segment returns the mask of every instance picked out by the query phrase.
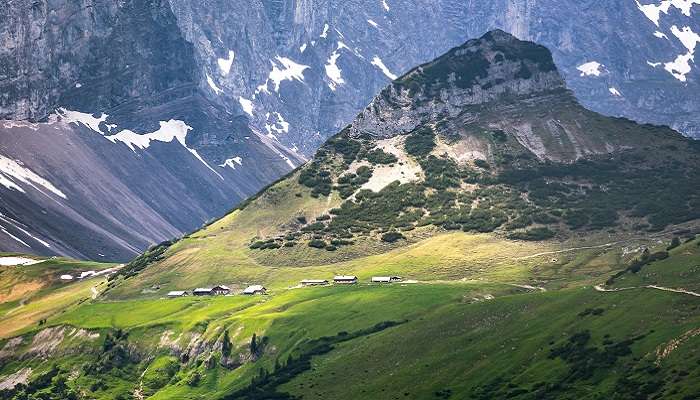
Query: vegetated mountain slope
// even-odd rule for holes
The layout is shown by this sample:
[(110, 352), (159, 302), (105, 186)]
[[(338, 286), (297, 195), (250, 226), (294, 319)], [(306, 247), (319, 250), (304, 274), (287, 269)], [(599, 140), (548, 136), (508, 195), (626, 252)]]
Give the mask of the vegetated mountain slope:
[(122, 265), (79, 261), (62, 258), (43, 258), (12, 254), (1, 254), (0, 262), (0, 337), (14, 336), (43, 325), (46, 319), (55, 315), (86, 299), (95, 298), (105, 286), (107, 275), (117, 271)]
[[(293, 282), (308, 272), (293, 269), (299, 266), (314, 266), (328, 272), (362, 272), (375, 253), (377, 263), (413, 252), (414, 246), (434, 249), (447, 232), (497, 233), (499, 237), (527, 241), (551, 239), (579, 248), (577, 241), (614, 242), (614, 238), (640, 237), (697, 224), (698, 178), (695, 173), (700, 155), (696, 143), (666, 128), (638, 125), (630, 121), (601, 116), (581, 107), (564, 87), (547, 49), (496, 30), (404, 75), (380, 93), (352, 124), (327, 142), (308, 164), (256, 196), (225, 218), (179, 241), (164, 253), (162, 260), (115, 286), (110, 296), (130, 296), (156, 284), (164, 290), (203, 284), (215, 277), (234, 282), (266, 281), (271, 274), (279, 285)], [(420, 273), (420, 278), (473, 276), (467, 267), (439, 272), (435, 265), (458, 264), (461, 257), (471, 257), (454, 246), (445, 253), (430, 254), (424, 262), (397, 262), (401, 273)], [(526, 255), (538, 253), (536, 247), (517, 242), (521, 249)], [(285, 268), (289, 275), (285, 281), (271, 271)]]
[[(590, 285), (547, 291), (531, 286), (515, 286), (521, 277), (513, 273), (510, 284), (484, 280), (419, 282), (387, 285), (365, 284), (367, 272), (361, 285), (314, 288), (273, 289), (267, 296), (199, 297), (173, 299), (89, 300), (48, 317), (46, 323), (20, 336), (0, 340), (0, 384), (10, 389), (0, 393), (10, 400), (39, 392), (52, 399), (86, 396), (97, 400), (136, 395), (157, 399), (194, 399), (203, 397), (232, 399), (307, 398), (437, 398), (517, 399), (585, 397), (593, 394), (623, 399), (653, 398), (684, 399), (696, 397), (700, 391), (697, 347), (700, 298), (695, 295), (640, 286), (617, 291), (603, 283), (612, 273), (600, 275), (597, 289)], [(628, 280), (646, 276), (669, 284), (684, 276), (691, 280), (700, 257), (700, 244), (696, 238), (669, 250), (666, 260), (647, 262), (643, 268), (626, 272), (616, 279)], [(637, 264), (645, 256), (620, 244), (594, 251), (582, 250), (556, 255), (578, 258), (577, 266), (601, 271), (600, 264), (620, 268)], [(572, 268), (548, 263), (553, 254), (537, 257), (537, 266), (527, 272), (549, 271), (566, 280)], [(650, 247), (652, 254), (665, 251), (666, 243)], [(337, 387), (338, 376), (343, 376), (344, 388)], [(319, 273), (319, 269), (303, 268), (309, 274)], [(284, 275), (290, 272), (281, 268), (272, 273)], [(662, 268), (661, 262), (674, 268)]]
[(298, 156), (249, 129), (245, 117), (234, 116), (202, 95), (196, 84), (198, 78), (192, 46), (181, 37), (167, 4), (155, 1), (134, 1), (121, 3), (101, 3), (84, 8), (79, 4), (7, 4), (2, 12), (17, 11), (16, 21), (3, 29), (18, 28), (11, 45), (4, 46), (3, 72), (31, 60), (47, 67), (3, 81), (5, 100), (19, 96), (23, 100), (10, 104), (15, 113), (30, 113), (38, 122), (9, 120), (0, 123), (0, 248), (4, 250), (102, 260), (129, 260), (148, 246), (199, 227), (202, 222), (219, 215), (302, 161)]
[[(127, 259), (147, 245), (193, 229), (302, 163), (325, 139), (349, 123), (379, 89), (402, 72), (494, 27), (500, 27), (523, 39), (535, 39), (551, 47), (569, 86), (587, 107), (610, 114), (670, 125), (689, 136), (697, 132), (697, 70), (691, 61), (696, 47), (696, 2), (645, 4), (629, 1), (615, 3), (504, 1), (346, 1), (321, 3), (272, 1), (255, 2), (163, 0), (29, 2), (10, 0), (0, 8), (0, 66), (0, 117), (8, 120), (0, 125), (0, 154), (39, 171), (60, 171), (67, 164), (75, 164), (70, 151), (50, 152), (64, 143), (53, 135), (17, 140), (26, 121), (44, 122), (61, 108), (94, 125), (92, 130), (118, 143), (131, 142), (137, 157), (154, 161), (134, 163), (124, 149), (101, 149), (106, 140), (92, 142), (79, 152), (97, 154), (83, 170), (118, 169), (120, 173), (95, 174), (101, 182), (65, 180), (59, 190), (72, 193), (59, 212), (49, 212), (44, 196), (22, 195), (6, 185), (0, 186), (4, 196), (14, 199), (0, 211), (15, 222), (2, 223), (0, 249), (91, 258)], [(160, 152), (161, 144), (134, 146), (137, 136), (157, 132), (161, 123), (175, 120), (193, 128), (183, 135), (181, 130), (168, 128), (160, 139), (178, 148)], [(92, 203), (122, 205), (123, 213), (85, 203), (84, 184), (99, 188), (107, 184), (120, 189), (104, 191)], [(31, 140), (41, 140), (30, 158), (20, 146)], [(178, 201), (187, 208), (180, 214), (171, 206)], [(64, 177), (40, 176), (56, 185)], [(152, 136), (136, 140), (141, 144), (159, 141)], [(190, 151), (183, 152), (175, 133)], [(128, 214), (141, 216), (132, 222)], [(31, 212), (42, 209), (49, 214)]]

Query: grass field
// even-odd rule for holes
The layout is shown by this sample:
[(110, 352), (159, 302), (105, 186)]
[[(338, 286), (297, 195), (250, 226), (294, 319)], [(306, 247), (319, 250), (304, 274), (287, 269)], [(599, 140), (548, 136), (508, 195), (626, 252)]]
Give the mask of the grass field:
[[(61, 285), (53, 279), (60, 272), (81, 270), (87, 266), (64, 261), (6, 274), (17, 282), (44, 282), (42, 287), (1, 305), (0, 359), (10, 360), (0, 370), (0, 377), (31, 368), (30, 382), (55, 372), (43, 390), (51, 398), (69, 398), (73, 392), (95, 399), (270, 399), (275, 398), (332, 399), (453, 399), (664, 398), (686, 400), (699, 394), (700, 297), (646, 288), (650, 285), (696, 290), (700, 250), (697, 238), (671, 250), (667, 259), (647, 264), (637, 273), (627, 272), (605, 290), (634, 287), (628, 290), (603, 292), (593, 289), (641, 255), (642, 245), (661, 252), (668, 244), (668, 236), (642, 237), (597, 233), (565, 241), (530, 242), (509, 240), (497, 235), (415, 229), (405, 243), (358, 242), (355, 246), (334, 252), (299, 247), (270, 254), (247, 248), (257, 233), (250, 227), (261, 226), (273, 231), (297, 218), (297, 209), (310, 210), (309, 215), (321, 213), (334, 202), (283, 196), (297, 189), (277, 192), (281, 199), (265, 194), (244, 211), (238, 211), (173, 245), (162, 258), (133, 276), (107, 281), (103, 277)], [(269, 288), (268, 295), (165, 299), (166, 291), (225, 283), (237, 290), (255, 282)], [(335, 274), (356, 274), (362, 282), (358, 285), (299, 288), (298, 281), (305, 278), (330, 278)], [(401, 275), (412, 283), (377, 285), (367, 283), (372, 275)], [(50, 349), (51, 361), (21, 354), (40, 354), (41, 343), (57, 343)], [(6, 338), (23, 335), (19, 345)], [(268, 209), (279, 206), (283, 211), (272, 214)], [(58, 393), (56, 381), (66, 381)]]
[(88, 262), (59, 258), (42, 259), (36, 258), (43, 261), (32, 265), (0, 266), (0, 338), (11, 336), (32, 328), (40, 321), (66, 310), (71, 306), (94, 296), (105, 287), (106, 279), (102, 277), (70, 282), (60, 280), (60, 276), (64, 274), (77, 275), (81, 272), (88, 271), (99, 271), (114, 267), (114, 264)]
[[(113, 360), (111, 368), (96, 375), (87, 367), (79, 368), (67, 386), (90, 394), (90, 399), (116, 399), (133, 393), (150, 399), (270, 398), (270, 393), (285, 396), (284, 392), (304, 399), (598, 398), (616, 393), (618, 398), (639, 398), (634, 388), (655, 381), (654, 388), (647, 388), (663, 398), (687, 399), (700, 393), (698, 335), (693, 333), (700, 327), (700, 297), (641, 288), (617, 292), (598, 292), (591, 285), (604, 282), (609, 274), (601, 273), (598, 264), (609, 262), (620, 270), (620, 254), (613, 256), (603, 247), (555, 254), (567, 263), (552, 262), (553, 254), (537, 255), (542, 248), (529, 250), (534, 253), (518, 257), (525, 266), (520, 277), (512, 269), (499, 269), (497, 255), (511, 250), (502, 248), (489, 256), (495, 267), (493, 271), (479, 271), (476, 259), (463, 264), (475, 266), (477, 272), (492, 272), (489, 279), (469, 279), (469, 269), (457, 270), (458, 263), (446, 264), (456, 275), (411, 283), (286, 289), (284, 278), (266, 296), (127, 300), (89, 299), (79, 304), (46, 300), (62, 310), (49, 316), (45, 326), (27, 325), (23, 332), (68, 326), (100, 334), (100, 339), (84, 344), (78, 355), (72, 349), (78, 338), (66, 336), (63, 340), (73, 344), (60, 347), (54, 361), (66, 371), (75, 371), (75, 365), (99, 364), (101, 359)], [(396, 260), (410, 259), (420, 273), (437, 274), (432, 261), (421, 264), (419, 255), (437, 257), (447, 249), (464, 249), (460, 257), (469, 257), (470, 251), (483, 254), (488, 247), (499, 248), (498, 239), (488, 235), (461, 238), (461, 234), (428, 244), (420, 243), (367, 258), (373, 265), (384, 265), (368, 271), (393, 271), (399, 268)], [(624, 286), (646, 274), (669, 286), (688, 275), (691, 279), (700, 259), (696, 240), (672, 250), (670, 258), (646, 266), (640, 273), (625, 275)], [(15, 360), (1, 370), (0, 375), (31, 367), (38, 373), (49, 368), (33, 359)], [(74, 283), (53, 291), (59, 299), (69, 287), (70, 293), (87, 295), (89, 281)], [(120, 343), (129, 347), (134, 359), (121, 365), (113, 357)], [(537, 275), (547, 290), (512, 286), (513, 283), (528, 283)], [(566, 344), (585, 333), (587, 339), (578, 347)], [(551, 355), (562, 348), (574, 355), (566, 359)], [(264, 393), (246, 392), (252, 379)], [(37, 344), (29, 340), (16, 351), (27, 352)], [(600, 279), (591, 278), (587, 268), (598, 268)], [(389, 322), (397, 324), (376, 331), (371, 328)], [(250, 349), (254, 333), (258, 339), (256, 352)], [(108, 350), (100, 342), (113, 341), (118, 344)], [(225, 337), (231, 348), (225, 354), (222, 346)], [(296, 267), (305, 270), (324, 271), (322, 267)], [(294, 268), (276, 270), (276, 273), (291, 274)], [(332, 344), (319, 351), (319, 340)], [(572, 278), (565, 283), (557, 280), (566, 274)], [(547, 259), (553, 264), (546, 268), (540, 264)], [(39, 301), (35, 307), (45, 310)]]

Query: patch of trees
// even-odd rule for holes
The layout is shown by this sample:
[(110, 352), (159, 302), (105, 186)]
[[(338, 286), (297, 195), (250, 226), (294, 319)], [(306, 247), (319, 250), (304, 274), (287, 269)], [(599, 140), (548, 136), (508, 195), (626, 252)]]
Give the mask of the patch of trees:
[(390, 232), (384, 233), (381, 237), (382, 242), (392, 243), (405, 239), (405, 236), (399, 232), (392, 231)]
[(669, 251), (681, 245), (681, 242), (679, 237), (673, 237), (673, 238), (670, 244), (667, 248), (667, 251)]
[(606, 285), (612, 285), (615, 281), (618, 278), (629, 272), (637, 274), (643, 267), (652, 263), (656, 261), (663, 260), (669, 257), (669, 253), (666, 251), (662, 251), (651, 253), (647, 247), (642, 253), (639, 258), (637, 258), (631, 261), (627, 268), (615, 274), (606, 281)]
[(386, 152), (379, 148), (374, 149), (370, 150), (363, 154), (362, 157), (372, 164), (383, 164), (387, 165), (392, 164), (398, 162), (398, 158), (394, 155)]
[(290, 400), (295, 398), (289, 394), (277, 391), (280, 386), (290, 381), (297, 376), (311, 369), (311, 361), (313, 357), (323, 355), (332, 351), (337, 344), (375, 333), (401, 324), (401, 322), (385, 321), (368, 328), (349, 333), (341, 332), (334, 336), (328, 336), (306, 342), (301, 345), (302, 349), (295, 355), (291, 355), (284, 364), (280, 364), (279, 360), (275, 363), (275, 367), (271, 372), (264, 368), (260, 368), (258, 375), (252, 379), (250, 385), (242, 389), (223, 396), (222, 400)]
[(260, 240), (256, 241), (249, 246), (250, 249), (260, 250), (275, 249), (282, 247), (282, 244), (276, 239), (269, 239), (265, 240)]
[(330, 194), (332, 185), (331, 172), (323, 168), (318, 162), (314, 161), (302, 169), (298, 179), (298, 182), (302, 185), (312, 189), (311, 195), (312, 197), (327, 196)]
[(342, 155), (345, 165), (350, 165), (357, 157), (362, 148), (362, 144), (360, 141), (350, 138), (346, 133), (342, 133), (330, 139), (326, 143), (323, 147), (326, 150), (331, 150), (338, 154)]
[(511, 233), (508, 237), (515, 240), (538, 241), (549, 239), (555, 236), (555, 234), (557, 233), (546, 227), (538, 227), (529, 229), (523, 232), (515, 232)]
[(454, 76), (454, 84), (458, 87), (463, 89), (472, 87), (482, 79), (488, 77), (488, 70), (490, 63), (481, 50), (466, 52), (457, 56), (453, 53), (460, 49), (454, 49), (449, 53), (419, 70), (415, 70), (393, 83), (395, 90), (408, 89), (410, 98), (421, 92), (427, 97), (432, 97), (436, 93), (450, 85), (450, 77)]
[(374, 171), (370, 167), (362, 166), (357, 169), (356, 173), (347, 173), (339, 177), (335, 188), (340, 194), (341, 198), (345, 199), (349, 197), (363, 185), (369, 181)]
[(150, 265), (162, 260), (167, 249), (176, 242), (172, 240), (168, 240), (160, 243), (160, 244), (153, 246), (141, 255), (137, 257), (120, 270), (117, 274), (112, 275), (108, 280), (111, 281), (122, 275), (126, 279), (136, 275), (146, 268)]
[(6, 389), (0, 390), (0, 399), (5, 400), (75, 400), (79, 399), (78, 393), (67, 385), (68, 377), (68, 373), (53, 365), (46, 371), (37, 376), (27, 384), (21, 383), (10, 389)]
[(97, 360), (86, 368), (86, 372), (96, 375), (106, 373), (114, 369), (122, 369), (133, 364), (135, 360), (132, 356), (129, 350), (127, 341), (128, 337), (128, 333), (118, 328), (117, 330), (107, 333), (102, 346), (101, 353)]
[[(620, 154), (615, 157), (579, 161), (570, 165), (551, 163), (544, 163), (534, 167), (522, 168), (509, 167), (500, 173), (498, 178), (501, 183), (511, 185), (528, 194), (529, 199), (539, 207), (564, 210), (564, 220), (571, 229), (600, 229), (617, 225), (620, 213), (625, 213), (632, 217), (647, 219), (650, 231), (659, 231), (670, 225), (700, 218), (700, 210), (693, 206), (700, 205), (700, 178), (690, 162), (664, 162), (649, 169), (639, 162), (645, 155), (630, 152)], [(673, 190), (666, 189), (673, 186)]]
[(601, 348), (590, 346), (591, 335), (588, 330), (572, 334), (566, 342), (551, 349), (548, 356), (550, 359), (561, 358), (568, 366), (569, 370), (563, 381), (570, 383), (576, 381), (590, 379), (597, 371), (606, 370), (614, 366), (618, 359), (632, 354), (630, 347), (634, 342), (643, 338), (645, 336), (638, 336), (631, 339), (627, 339), (617, 342), (608, 340), (605, 345)]
[(404, 147), (407, 153), (415, 157), (425, 157), (436, 147), (435, 138), (435, 133), (431, 127), (420, 127), (406, 136)]
[(419, 161), (424, 173), (425, 177), (424, 185), (431, 188), (440, 189), (455, 188), (460, 186), (462, 177), (458, 166), (452, 159), (448, 158), (438, 157), (431, 155), (426, 158)]

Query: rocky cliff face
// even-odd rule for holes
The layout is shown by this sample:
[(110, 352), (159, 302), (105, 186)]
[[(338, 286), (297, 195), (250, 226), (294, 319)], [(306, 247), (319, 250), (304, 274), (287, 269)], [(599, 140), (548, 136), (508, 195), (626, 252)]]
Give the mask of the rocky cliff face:
[(559, 92), (566, 98), (565, 85), (559, 74), (548, 50), (544, 47), (513, 40), (513, 36), (500, 30), (490, 32), (481, 39), (475, 39), (451, 50), (436, 60), (413, 69), (383, 90), (358, 117), (351, 126), (350, 135), (356, 137), (367, 135), (377, 138), (388, 138), (410, 132), (429, 121), (456, 118), (468, 107), (494, 102), (504, 97), (530, 97), (552, 92)]
[(1, 250), (108, 260), (128, 260), (150, 245), (195, 229), (205, 221), (219, 215), (303, 161), (301, 157), (249, 128), (247, 119), (212, 101), (198, 89), (200, 74), (193, 45), (183, 38), (169, 3), (155, 0), (137, 0), (122, 2), (10, 2), (2, 5), (2, 45), (0, 49), (0, 115), (14, 119), (0, 122), (0, 240)]
[[(670, 126), (690, 135), (697, 134), (698, 70), (692, 61), (698, 40), (698, 1), (649, 3), (619, 0), (612, 3), (511, 0), (464, 2), (452, 0), (426, 1), (401, 0), (353, 1), (260, 0), (250, 1), (131, 0), (118, 5), (89, 1), (65, 0), (58, 2), (9, 2), (3, 9), (1, 63), (7, 67), (2, 80), (1, 115), (6, 118), (43, 118), (58, 104), (79, 106), (80, 111), (97, 111), (144, 94), (192, 82), (212, 100), (231, 112), (249, 116), (254, 127), (309, 156), (325, 137), (345, 126), (379, 89), (397, 75), (493, 28), (500, 28), (524, 40), (534, 40), (550, 48), (569, 85), (583, 104), (597, 111)], [(113, 77), (108, 98), (98, 94), (100, 101), (80, 102), (86, 95), (96, 96), (93, 81), (107, 75)], [(81, 84), (82, 93), (72, 89)]]
[[(400, 0), (352, 1), (285, 1), (235, 2), (209, 1), (193, 3), (187, 0), (171, 0), (172, 7), (187, 40), (194, 44), (202, 73), (202, 87), (219, 102), (233, 108), (241, 102), (251, 101), (250, 117), (254, 126), (308, 155), (328, 136), (343, 128), (386, 83), (414, 66), (437, 57), (449, 49), (495, 28), (503, 29), (521, 39), (536, 41), (551, 49), (568, 85), (585, 106), (608, 115), (623, 116), (642, 122), (668, 125), (691, 136), (698, 135), (698, 71), (691, 59), (700, 36), (699, 1), (684, 2), (619, 0), (611, 2), (531, 0), (463, 1), (448, 0), (430, 1)], [(218, 90), (206, 85), (207, 73)]]

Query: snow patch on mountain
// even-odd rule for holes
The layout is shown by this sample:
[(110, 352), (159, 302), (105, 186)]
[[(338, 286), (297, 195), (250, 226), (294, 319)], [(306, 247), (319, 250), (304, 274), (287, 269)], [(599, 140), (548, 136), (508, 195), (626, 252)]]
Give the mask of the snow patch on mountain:
[(169, 143), (176, 140), (200, 162), (222, 179), (224, 178), (208, 164), (199, 154), (196, 150), (187, 146), (186, 142), (186, 138), (188, 131), (194, 129), (181, 120), (171, 120), (167, 121), (159, 121), (160, 128), (153, 132), (143, 134), (139, 134), (129, 130), (123, 130), (116, 134), (105, 137), (114, 143), (121, 142), (127, 145), (132, 151), (136, 152), (136, 148), (144, 150), (151, 146), (151, 142), (156, 141)]
[(31, 187), (45, 194), (46, 190), (64, 199), (68, 199), (66, 195), (49, 181), (23, 165), (22, 163), (0, 155), (0, 185), (8, 189), (25, 193), (25, 191), (19, 184), (23, 184)]
[(383, 73), (386, 76), (393, 81), (393, 80), (397, 79), (397, 76), (390, 71), (383, 62), (380, 57), (376, 56), (375, 55), (371, 63), (371, 64), (379, 68)]
[(386, 12), (390, 11), (390, 7), (387, 1), (388, 0), (382, 0), (382, 5)]
[(700, 0), (664, 0), (657, 4), (642, 4), (637, 0), (635, 0), (638, 8), (644, 13), (646, 17), (658, 27), (660, 19), (661, 13), (668, 14), (670, 9), (672, 6), (680, 10), (684, 15), (689, 16), (693, 5), (700, 4)]
[(31, 249), (31, 246), (24, 241), (20, 238), (14, 235), (7, 230), (4, 226), (0, 225), (0, 232), (1, 232), (10, 238), (26, 247)]
[(694, 60), (694, 54), (697, 43), (700, 42), (700, 35), (692, 31), (690, 27), (684, 27), (681, 29), (674, 25), (671, 29), (672, 32), (689, 51), (685, 54), (681, 54), (677, 56), (675, 60), (664, 63), (664, 69), (673, 75), (677, 79), (682, 82), (686, 82), (686, 75), (691, 72), (691, 67), (690, 62)]
[(375, 20), (369, 19), (366, 21), (372, 26), (376, 28), (378, 28), (379, 24), (374, 21)]
[(43, 262), (43, 260), (37, 260), (29, 258), (21, 257), (0, 257), (0, 266), (5, 266), (26, 265), (30, 265), (37, 264)]
[(233, 63), (235, 56), (235, 54), (233, 50), (229, 50), (228, 56), (229, 57), (225, 59), (220, 57), (217, 61), (220, 71), (221, 75), (223, 76), (227, 76), (230, 72), (231, 67)]
[(622, 96), (620, 92), (616, 88), (612, 87), (611, 88), (610, 86), (609, 91), (613, 96), (621, 97)]
[(688, 50), (693, 53), (695, 49), (698, 42), (700, 42), (700, 35), (692, 31), (690, 27), (686, 26), (680, 29), (675, 25), (671, 27), (671, 31)]
[(601, 68), (603, 65), (596, 61), (591, 61), (578, 66), (577, 69), (581, 72), (581, 76), (595, 76), (597, 77), (601, 75)]
[(663, 38), (668, 40), (668, 36), (664, 33), (659, 31), (655, 31), (654, 34), (655, 37), (659, 38)]
[(242, 166), (242, 159), (239, 155), (235, 157), (229, 158), (225, 160), (223, 164), (217, 165), (222, 168), (229, 167), (234, 170), (236, 169), (236, 164), (240, 166)]
[[(276, 116), (276, 120), (271, 124), (266, 123), (265, 127), (268, 133), (268, 136), (274, 137), (276, 140), (276, 136), (272, 133), (273, 131), (279, 134), (284, 133), (288, 133), (290, 124), (285, 120), (279, 112), (272, 113)], [(268, 113), (266, 115), (266, 119), (269, 120), (272, 114)]]
[(252, 118), (253, 114), (254, 106), (251, 100), (245, 98), (241, 96), (239, 98), (239, 103), (244, 112), (251, 116)]
[(337, 66), (337, 61), (340, 56), (339, 50), (343, 48), (343, 47), (348, 48), (342, 42), (338, 42), (338, 47), (330, 56), (325, 65), (326, 76), (331, 80), (328, 84), (329, 88), (333, 91), (335, 91), (337, 87), (345, 83), (344, 79), (342, 77), (342, 70)]
[(299, 49), (301, 53), (304, 53), (305, 49), (306, 51), (307, 45), (306, 43), (305, 43), (301, 45)]
[[(68, 110), (64, 108), (59, 108), (56, 113), (49, 118), (50, 123), (55, 123), (57, 118), (62, 122), (68, 123), (81, 124), (100, 134), (113, 143), (121, 142), (127, 145), (132, 151), (136, 152), (136, 148), (144, 150), (148, 148), (152, 141), (171, 142), (175, 139), (186, 149), (209, 169), (222, 179), (221, 175), (217, 172), (198, 154), (196, 150), (189, 148), (186, 143), (187, 132), (192, 128), (182, 121), (178, 120), (160, 121), (160, 128), (154, 132), (143, 134), (139, 134), (130, 130), (123, 130), (113, 135), (106, 135), (99, 127), (100, 123), (105, 122), (108, 117), (107, 114), (102, 113), (100, 118), (96, 118), (91, 114)], [(118, 126), (111, 124), (107, 126), (109, 132)], [(252, 116), (252, 102), (250, 102), (250, 111)], [(248, 110), (242, 104), (244, 111)]]
[(218, 95), (224, 92), (223, 91), (223, 90), (218, 87), (212, 78), (209, 74), (206, 74), (207, 82), (211, 89)]
[(278, 153), (279, 156), (293, 169), (297, 168), (296, 167), (292, 161), (288, 157), (281, 153)]
[[(28, 237), (36, 241), (46, 247), (51, 248), (50, 244), (36, 236), (32, 234), (26, 229), (23, 228), (21, 223), (12, 218), (0, 213), (0, 221), (10, 225), (21, 232)], [(30, 264), (24, 264), (26, 265), (37, 264), (35, 263), (43, 262), (43, 260), (40, 261), (32, 260), (33, 262)], [(16, 239), (18, 238), (15, 236), (9, 235)], [(20, 240), (21, 242), (26, 244), (25, 242)], [(28, 248), (32, 246), (27, 245)]]
[(54, 122), (58, 116), (62, 122), (69, 124), (75, 124), (77, 125), (82, 124), (94, 131), (101, 134), (103, 133), (99, 127), (101, 123), (106, 121), (109, 115), (102, 113), (99, 118), (94, 117), (92, 114), (69, 110), (62, 108), (58, 108), (55, 115), (50, 116), (49, 119), (50, 123)]
[(329, 26), (328, 24), (324, 24), (324, 27), (322, 33), (318, 36), (321, 38), (327, 38), (328, 34)]
[(275, 84), (275, 92), (279, 92), (280, 85), (282, 81), (289, 80), (289, 81), (296, 80), (300, 82), (304, 82), (304, 77), (303, 72), (310, 67), (307, 65), (303, 65), (295, 62), (289, 58), (277, 56), (276, 58), (277, 62), (270, 60), (272, 66), (272, 70), (269, 75), (269, 79)]

